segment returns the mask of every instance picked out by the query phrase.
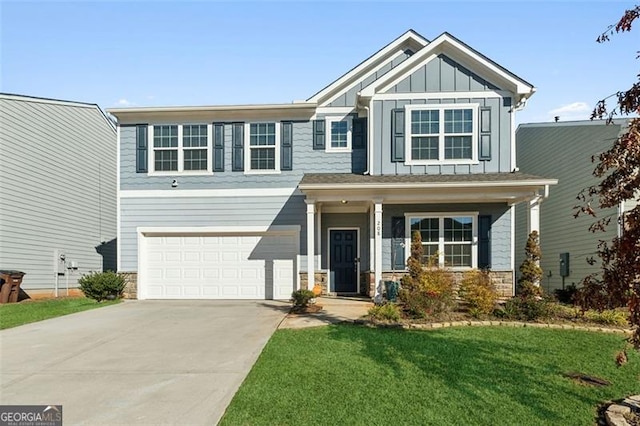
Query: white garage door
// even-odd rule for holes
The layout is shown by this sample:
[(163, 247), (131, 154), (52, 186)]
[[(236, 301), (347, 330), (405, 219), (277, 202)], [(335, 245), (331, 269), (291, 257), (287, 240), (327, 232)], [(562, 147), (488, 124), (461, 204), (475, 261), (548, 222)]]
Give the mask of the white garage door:
[(144, 271), (139, 290), (139, 297), (149, 299), (289, 299), (296, 285), (295, 274), (296, 267), (295, 262), (298, 246), (298, 234), (287, 234), (188, 236), (144, 236)]

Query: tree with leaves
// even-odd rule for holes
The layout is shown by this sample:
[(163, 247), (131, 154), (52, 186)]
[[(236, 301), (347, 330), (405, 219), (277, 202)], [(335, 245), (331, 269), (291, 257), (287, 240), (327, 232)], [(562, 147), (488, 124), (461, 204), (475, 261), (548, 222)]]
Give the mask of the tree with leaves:
[[(630, 311), (630, 322), (635, 331), (631, 340), (636, 347), (640, 349), (640, 203), (619, 218), (617, 224), (623, 232), (609, 241), (600, 240), (596, 253), (600, 260), (601, 273), (588, 275), (582, 281), (583, 291), (607, 295), (606, 304), (612, 305), (624, 303), (628, 304)], [(575, 218), (584, 213), (597, 219), (589, 228), (591, 232), (602, 232), (610, 225), (611, 217), (597, 218), (593, 205), (603, 209), (617, 208), (621, 203), (632, 200), (637, 200), (640, 189), (640, 118), (631, 118), (611, 148), (592, 157), (592, 162), (597, 163), (593, 175), (601, 179), (600, 183), (585, 189), (577, 196), (580, 203), (576, 208)], [(609, 125), (615, 116), (640, 115), (640, 73), (637, 80), (629, 89), (620, 91), (597, 102), (590, 119), (606, 119)], [(619, 21), (597, 37), (598, 44), (608, 42), (614, 33), (630, 32), (634, 21), (640, 17), (640, 5), (626, 11)], [(596, 259), (589, 259), (592, 264), (596, 264)]]

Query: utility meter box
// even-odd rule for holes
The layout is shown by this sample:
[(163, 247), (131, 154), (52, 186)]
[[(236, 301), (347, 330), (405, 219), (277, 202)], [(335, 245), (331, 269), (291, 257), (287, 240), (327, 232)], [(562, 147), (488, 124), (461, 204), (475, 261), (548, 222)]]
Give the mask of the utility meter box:
[(567, 252), (563, 253), (560, 253), (560, 275), (561, 277), (565, 277), (569, 276), (570, 272), (570, 254)]

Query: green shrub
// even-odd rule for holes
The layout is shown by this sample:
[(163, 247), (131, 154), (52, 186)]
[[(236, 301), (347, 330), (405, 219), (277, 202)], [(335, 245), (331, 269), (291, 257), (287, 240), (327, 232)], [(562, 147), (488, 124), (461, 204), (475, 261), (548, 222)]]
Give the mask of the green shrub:
[(371, 319), (382, 321), (396, 322), (400, 321), (401, 317), (400, 309), (397, 304), (391, 303), (385, 303), (387, 304), (373, 306), (373, 307), (369, 309), (368, 314)]
[(506, 302), (503, 311), (506, 318), (514, 320), (528, 321), (532, 321), (551, 318), (554, 314), (554, 303), (547, 297), (538, 298), (534, 297), (522, 297), (518, 296), (510, 299)]
[(562, 289), (558, 289), (554, 290), (555, 296), (559, 303), (570, 304), (574, 304), (577, 291), (577, 288), (575, 284), (571, 284)]
[(458, 293), (462, 300), (466, 302), (468, 306), (470, 315), (477, 317), (490, 314), (494, 309), (499, 296), (497, 291), (491, 279), (489, 271), (485, 270), (473, 270), (465, 273), (459, 287)]
[(295, 308), (306, 308), (312, 298), (313, 299), (316, 297), (312, 290), (302, 289), (301, 290), (297, 290), (292, 293), (291, 299), (293, 303)]
[(627, 310), (621, 309), (612, 309), (610, 310), (605, 310), (600, 312), (592, 310), (584, 312), (584, 317), (586, 320), (600, 324), (625, 327), (629, 325), (629, 314)]
[(407, 261), (408, 269), (408, 274), (402, 278), (402, 285), (398, 294), (398, 298), (407, 314), (412, 317), (417, 318), (445, 313), (451, 311), (455, 305), (455, 291), (453, 275), (447, 270), (438, 266), (437, 254), (427, 259), (427, 265), (423, 264), (424, 251), (420, 233), (416, 231), (412, 234), (411, 255)]
[(99, 302), (108, 299), (121, 297), (125, 286), (125, 280), (123, 276), (111, 271), (105, 272), (92, 272), (81, 277), (78, 281), (81, 290), (87, 298), (93, 299)]

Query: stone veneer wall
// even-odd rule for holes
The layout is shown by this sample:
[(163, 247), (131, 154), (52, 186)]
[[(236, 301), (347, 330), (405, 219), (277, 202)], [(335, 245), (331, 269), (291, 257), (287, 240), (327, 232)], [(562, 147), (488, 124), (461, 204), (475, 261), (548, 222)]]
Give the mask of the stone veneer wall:
[[(316, 271), (314, 274), (315, 279), (315, 283), (319, 283), (322, 288), (322, 294), (327, 294), (328, 290), (327, 285), (328, 285), (327, 278), (327, 272), (322, 272)], [(307, 272), (300, 272), (300, 288), (305, 289), (314, 290), (308, 288), (308, 277)]]
[(119, 272), (125, 279), (125, 287), (123, 293), (123, 297), (126, 299), (137, 299), (137, 272)]
[[(514, 288), (511, 271), (490, 271), (494, 285), (495, 285), (498, 292), (501, 297), (510, 297), (514, 295)], [(391, 280), (394, 278), (399, 281), (407, 272), (383, 272), (382, 277), (383, 281)], [(368, 273), (370, 277), (369, 282), (370, 282), (369, 289), (369, 296), (372, 297), (375, 295), (375, 288), (374, 273)], [(452, 271), (453, 276), (457, 286), (462, 279), (464, 274), (462, 271)]]

